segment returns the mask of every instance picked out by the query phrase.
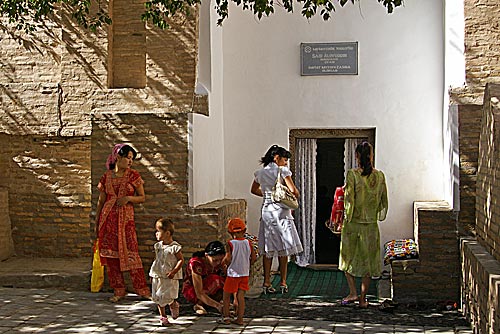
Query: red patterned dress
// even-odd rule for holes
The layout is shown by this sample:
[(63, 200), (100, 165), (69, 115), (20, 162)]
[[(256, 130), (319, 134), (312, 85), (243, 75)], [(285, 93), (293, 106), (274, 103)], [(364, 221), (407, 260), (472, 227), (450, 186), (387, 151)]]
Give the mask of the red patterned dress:
[(185, 280), (184, 280), (182, 292), (187, 301), (195, 304), (199, 301), (195, 291), (192, 278), (193, 272), (200, 275), (202, 277), (203, 285), (203, 290), (208, 296), (212, 296), (223, 289), (225, 279), (223, 275), (222, 267), (215, 268), (210, 272), (207, 265), (202, 257), (192, 257), (188, 262), (185, 273)]
[(146, 296), (150, 296), (150, 291), (146, 281), (142, 263), (138, 250), (138, 245), (134, 217), (134, 209), (133, 204), (129, 202), (125, 205), (120, 207), (116, 205), (117, 199), (126, 196), (134, 196), (136, 187), (142, 185), (144, 182), (137, 171), (128, 168), (124, 173), (122, 177), (114, 177), (113, 171), (108, 171), (102, 176), (98, 185), (98, 189), (106, 194), (106, 199), (99, 218), (99, 249), (102, 263), (108, 267), (108, 274), (110, 286), (115, 290), (115, 295), (123, 297), (126, 293), (123, 272), (129, 270), (134, 288), (139, 295)]

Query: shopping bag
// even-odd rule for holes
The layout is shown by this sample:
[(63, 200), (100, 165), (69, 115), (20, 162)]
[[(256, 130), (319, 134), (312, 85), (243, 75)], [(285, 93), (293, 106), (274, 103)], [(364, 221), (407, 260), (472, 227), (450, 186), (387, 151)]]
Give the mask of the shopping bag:
[(328, 228), (335, 234), (341, 234), (343, 224), (344, 216), (344, 187), (337, 187), (334, 196), (334, 202), (332, 206), (331, 217), (325, 223)]
[(93, 253), (92, 271), (91, 280), (91, 292), (99, 292), (101, 289), (103, 285), (104, 281), (104, 266), (101, 265), (100, 257), (99, 252), (99, 240), (97, 239), (94, 246)]

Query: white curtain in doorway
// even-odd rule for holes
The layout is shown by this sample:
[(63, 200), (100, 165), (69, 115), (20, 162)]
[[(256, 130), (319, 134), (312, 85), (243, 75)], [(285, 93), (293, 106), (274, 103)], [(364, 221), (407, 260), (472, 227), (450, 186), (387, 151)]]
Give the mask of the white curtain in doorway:
[(344, 150), (344, 182), (345, 182), (348, 169), (357, 168), (356, 160), (355, 155), (355, 150), (358, 144), (362, 142), (366, 138), (347, 138), (345, 139)]
[(301, 240), (304, 249), (303, 253), (299, 254), (296, 259), (296, 263), (300, 266), (305, 266), (315, 263), (315, 242), (316, 220), (316, 150), (317, 146), (316, 139), (297, 139), (295, 163), (295, 167), (296, 175), (295, 179), (300, 192), (299, 207), (296, 211), (295, 220), (299, 236)]

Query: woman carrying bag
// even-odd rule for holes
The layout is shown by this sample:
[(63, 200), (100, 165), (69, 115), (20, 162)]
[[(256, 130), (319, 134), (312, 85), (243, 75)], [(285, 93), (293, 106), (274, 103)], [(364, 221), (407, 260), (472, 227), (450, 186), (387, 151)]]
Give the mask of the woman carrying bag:
[(271, 286), (271, 267), (273, 257), (277, 256), (279, 261), (280, 281), (280, 288), (282, 293), (288, 292), (287, 280), (287, 272), (288, 256), (296, 254), (303, 251), (302, 245), (298, 235), (292, 214), (292, 209), (284, 204), (273, 201), (273, 190), (279, 177), (283, 179), (284, 183), (297, 199), (300, 194), (291, 177), (292, 173), (287, 166), (288, 160), (291, 156), (290, 152), (283, 148), (277, 145), (273, 145), (268, 150), (264, 156), (260, 161), (263, 167), (254, 173), (254, 180), (251, 187), (251, 193), (257, 196), (263, 197), (259, 233), (259, 250), (265, 255), (263, 259), (264, 275), (264, 280), (263, 287), (264, 293), (273, 293), (277, 291)]

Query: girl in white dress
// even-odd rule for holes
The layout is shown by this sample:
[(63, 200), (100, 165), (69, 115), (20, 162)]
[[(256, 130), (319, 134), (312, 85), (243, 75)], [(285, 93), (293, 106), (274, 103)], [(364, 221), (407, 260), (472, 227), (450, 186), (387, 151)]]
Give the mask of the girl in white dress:
[(162, 218), (155, 223), (157, 243), (154, 244), (155, 255), (155, 259), (151, 267), (149, 274), (152, 279), (152, 299), (158, 306), (160, 317), (160, 325), (165, 326), (170, 325), (165, 310), (166, 305), (169, 305), (172, 318), (176, 320), (179, 315), (179, 304), (177, 300), (179, 292), (179, 282), (182, 278), (182, 268), (184, 261), (180, 244), (173, 240), (174, 228), (173, 222), (169, 219)]
[(271, 198), (272, 189), (275, 184), (278, 174), (278, 172), (281, 168), (281, 176), (292, 193), (298, 198), (299, 192), (294, 183), (291, 177), (292, 173), (287, 166), (288, 160), (291, 156), (290, 152), (283, 148), (277, 145), (272, 145), (261, 160), (264, 167), (254, 173), (254, 179), (251, 189), (251, 193), (263, 198), (259, 231), (259, 248), (265, 255), (263, 259), (264, 271), (264, 293), (274, 293), (276, 290), (272, 287), (270, 278), (272, 261), (274, 256), (278, 256), (280, 276), (280, 288), (282, 293), (288, 292), (287, 282), (286, 284), (288, 256), (302, 252), (303, 248), (294, 223), (294, 219), (290, 208), (282, 204), (273, 202)]

